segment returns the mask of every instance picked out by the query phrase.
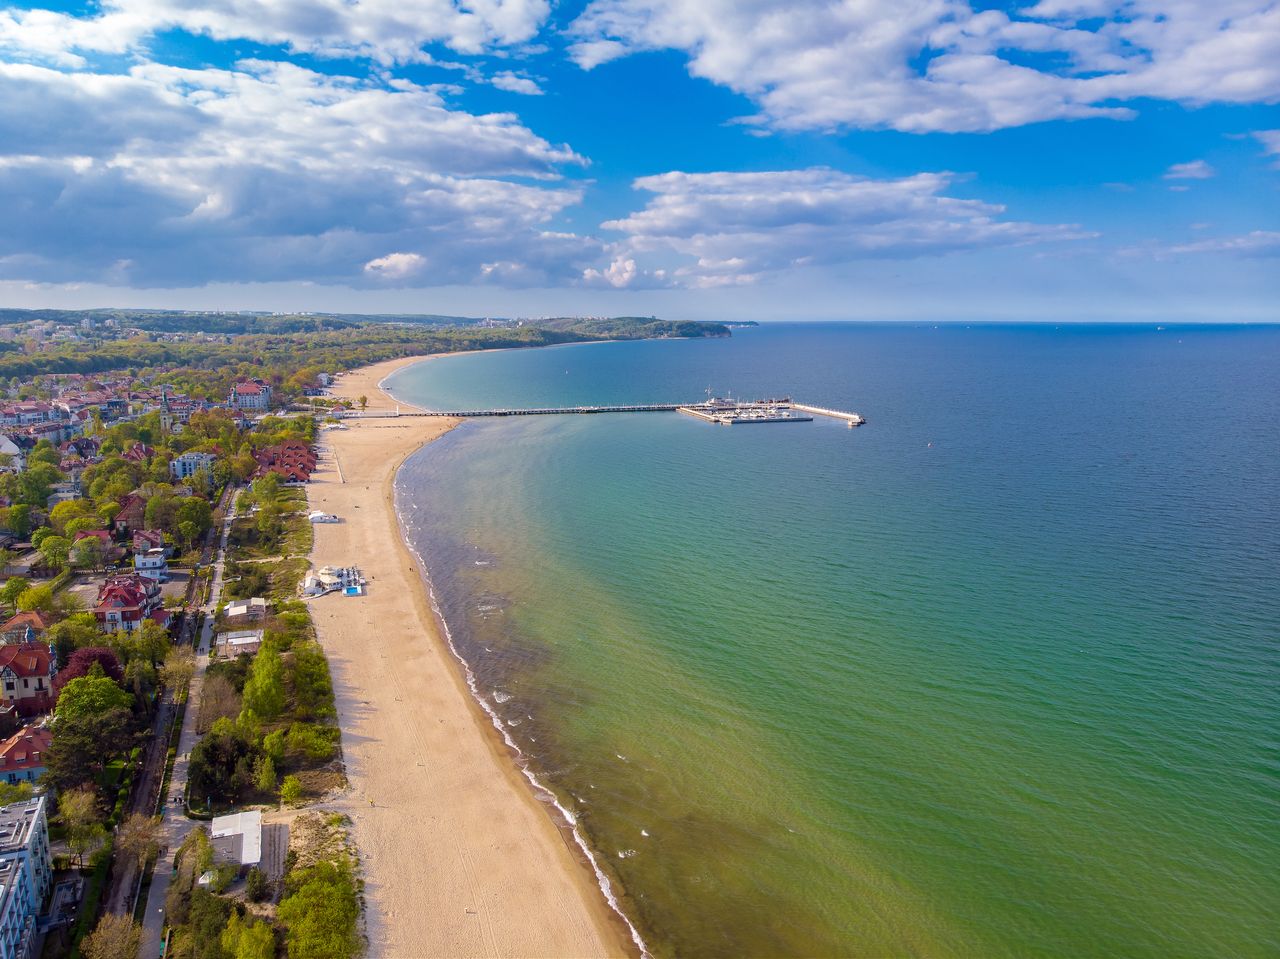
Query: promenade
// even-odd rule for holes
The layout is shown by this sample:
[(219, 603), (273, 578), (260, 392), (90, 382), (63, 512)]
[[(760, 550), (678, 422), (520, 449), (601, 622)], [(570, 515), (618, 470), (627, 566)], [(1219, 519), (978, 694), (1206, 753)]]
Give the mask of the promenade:
[(156, 863), (143, 917), (143, 930), (139, 956), (148, 959), (159, 957), (164, 927), (164, 905), (172, 875), (171, 858), (191, 830), (200, 824), (186, 817), (184, 798), (187, 784), (188, 758), (198, 739), (196, 724), (199, 711), (200, 693), (212, 643), (214, 615), (220, 602), (224, 581), (225, 556), (231, 526), (235, 518), (236, 488), (231, 488), (213, 568), (213, 576), (207, 604), (201, 607), (202, 622), (196, 644), (196, 667), (191, 681), (174, 767), (161, 808), (161, 829), (160, 846), (164, 851)]

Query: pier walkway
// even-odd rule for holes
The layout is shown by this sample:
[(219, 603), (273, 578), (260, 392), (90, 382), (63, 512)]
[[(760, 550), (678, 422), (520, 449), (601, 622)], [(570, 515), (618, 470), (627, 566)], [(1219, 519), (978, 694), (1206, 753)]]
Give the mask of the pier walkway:
[[(683, 403), (510, 409), (510, 408), (437, 411), (419, 409), (384, 411), (349, 411), (341, 415), (346, 418), (439, 417), (462, 418), (551, 415), (662, 412), (691, 412), (695, 414), (720, 414), (777, 408), (840, 419), (852, 427), (862, 425), (866, 420), (857, 413), (839, 411), (797, 403), (789, 401), (746, 402), (729, 405), (722, 403)], [(806, 421), (813, 417), (797, 417), (795, 421)]]

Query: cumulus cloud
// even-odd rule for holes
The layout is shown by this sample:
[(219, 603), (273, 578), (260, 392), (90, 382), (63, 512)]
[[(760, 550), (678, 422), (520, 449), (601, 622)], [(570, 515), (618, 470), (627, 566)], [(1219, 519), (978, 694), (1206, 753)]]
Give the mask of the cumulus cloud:
[(1163, 177), (1168, 180), (1193, 179), (1209, 179), (1216, 175), (1214, 168), (1204, 160), (1197, 160), (1189, 162), (1174, 164), (1168, 168)]
[(492, 76), (489, 81), (493, 86), (506, 91), (526, 95), (539, 96), (544, 92), (535, 81), (527, 77), (521, 76), (508, 71), (503, 71)]
[[(801, 170), (745, 173), (724, 172), (695, 174), (676, 172), (636, 179), (634, 186), (655, 195), (643, 209), (623, 219), (606, 222), (603, 228), (627, 234), (611, 267), (602, 275), (590, 271), (586, 279), (627, 286), (639, 279), (699, 287), (749, 284), (767, 273), (800, 267), (836, 265), (862, 259), (918, 257), (1012, 245), (1074, 239), (1088, 235), (1071, 226), (1034, 224), (1003, 219), (1004, 207), (975, 200), (946, 196), (942, 191), (952, 185), (953, 177), (945, 173), (925, 173), (898, 179), (874, 180), (823, 168)], [(639, 270), (634, 260), (643, 255), (675, 258), (679, 264), (664, 273)]]
[[(0, 209), (5, 209), (5, 229), (0, 232), (0, 277), (55, 282), (84, 280), (147, 286), (195, 285), (222, 280), (433, 283), (501, 281), (506, 277), (575, 279), (599, 255), (599, 243), (547, 230), (548, 222), (581, 199), (581, 189), (560, 180), (560, 169), (583, 162), (573, 151), (538, 138), (511, 114), (474, 115), (447, 107), (437, 92), (405, 81), (377, 82), (316, 73), (287, 63), (249, 61), (228, 70), (191, 70), (144, 62), (122, 75), (59, 71), (34, 65), (0, 63)], [(486, 269), (496, 262), (521, 264), (521, 271)]]
[(1267, 0), (1046, 0), (1013, 13), (977, 8), (964, 0), (617, 0), (593, 0), (571, 27), (573, 59), (585, 70), (637, 51), (672, 49), (688, 55), (690, 74), (724, 85), (755, 100), (761, 112), (745, 121), (779, 129), (890, 128), (908, 132), (987, 131), (1050, 119), (1131, 116), (1124, 102), (1148, 96), (1191, 104), (1273, 102), (1280, 98), (1280, 4)]
[(263, 3), (258, 0), (223, 0), (214, 4), (175, 0), (104, 0), (97, 16), (79, 17), (54, 11), (9, 9), (0, 12), (0, 48), (79, 66), (85, 53), (118, 53), (139, 45), (144, 38), (173, 28), (219, 40), (242, 39), (328, 56), (366, 56), (385, 63), (431, 60), (423, 46), (438, 42), (460, 53), (475, 54), (532, 40), (549, 13), (549, 0), (355, 0), (302, 0), (290, 3)]
[(364, 271), (369, 274), (390, 279), (402, 279), (418, 272), (426, 265), (426, 259), (419, 254), (397, 252), (373, 259), (364, 265)]

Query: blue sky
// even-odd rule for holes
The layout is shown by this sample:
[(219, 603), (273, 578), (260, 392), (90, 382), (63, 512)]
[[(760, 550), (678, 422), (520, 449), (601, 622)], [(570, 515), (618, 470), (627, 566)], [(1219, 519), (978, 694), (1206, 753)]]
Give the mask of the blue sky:
[(1251, 0), (1050, 0), (1012, 5), (960, 0), (470, 0), (295, 0), (291, 2), (110, 0), (99, 4), (0, 6), (0, 302), (10, 305), (443, 312), (506, 315), (639, 313), (705, 319), (1280, 320), (1280, 1)]

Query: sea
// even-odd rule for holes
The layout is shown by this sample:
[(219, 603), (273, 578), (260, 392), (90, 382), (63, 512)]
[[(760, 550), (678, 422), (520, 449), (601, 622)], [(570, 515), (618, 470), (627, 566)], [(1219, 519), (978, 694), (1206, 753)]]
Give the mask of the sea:
[(861, 429), (835, 421), (721, 427), (672, 412), (471, 419), (407, 460), (397, 479), (398, 507), (458, 656), (524, 765), (572, 818), (618, 905), (652, 956), (1269, 957), (1280, 955), (1280, 328), (1274, 326), (777, 324), (734, 330), (731, 338), (603, 343), (444, 357), (405, 368), (386, 382), (396, 397), (434, 410), (687, 402), (713, 395), (782, 396), (867, 417)]

